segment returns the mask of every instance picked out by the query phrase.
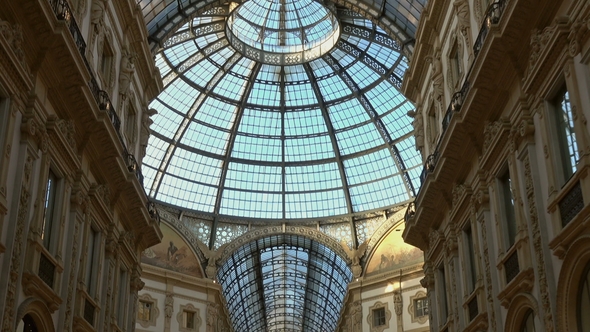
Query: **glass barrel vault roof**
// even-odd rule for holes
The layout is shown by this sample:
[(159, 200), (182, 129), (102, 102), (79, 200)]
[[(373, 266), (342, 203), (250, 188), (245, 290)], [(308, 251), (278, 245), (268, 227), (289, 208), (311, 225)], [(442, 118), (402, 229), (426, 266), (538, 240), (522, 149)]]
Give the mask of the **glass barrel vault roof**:
[(260, 239), (249, 243), (236, 250), (220, 269), (217, 275), (222, 286), (224, 295), (227, 300), (227, 307), (234, 327), (237, 332), (263, 331), (324, 332), (335, 331), (348, 284), (352, 279), (352, 274), (345, 261), (325, 246), (302, 236), (289, 235), (283, 234)]
[(146, 190), (151, 197), (163, 203), (200, 212), (243, 218), (285, 221), (351, 215), (387, 208), (410, 201), (417, 189), (421, 159), (414, 147), (411, 119), (405, 114), (414, 107), (398, 91), (407, 63), (399, 43), (370, 21), (349, 10), (331, 7), (339, 22), (340, 37), (331, 50), (313, 60), (290, 63), (264, 63), (235, 50), (226, 35), (227, 10), (214, 8), (186, 23), (167, 40), (155, 58), (163, 78), (165, 89), (149, 106), (159, 112), (153, 116), (152, 133), (143, 163)]

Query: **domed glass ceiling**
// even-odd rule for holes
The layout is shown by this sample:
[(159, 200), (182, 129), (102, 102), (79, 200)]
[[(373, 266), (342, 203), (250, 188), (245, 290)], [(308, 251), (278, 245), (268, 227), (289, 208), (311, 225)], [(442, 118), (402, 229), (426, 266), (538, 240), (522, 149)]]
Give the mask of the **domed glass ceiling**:
[(271, 64), (289, 64), (302, 63), (316, 58), (332, 49), (339, 36), (339, 25), (337, 19), (330, 10), (314, 0), (282, 0), (278, 1), (252, 0), (246, 2), (231, 13), (227, 20), (227, 36), (232, 46), (243, 54), (254, 60)]
[[(387, 208), (410, 201), (418, 183), (420, 158), (414, 147), (411, 119), (405, 114), (414, 107), (398, 92), (407, 64), (399, 43), (370, 21), (348, 10), (323, 5), (331, 14), (320, 15), (309, 22), (294, 16), (281, 22), (279, 9), (243, 14), (254, 26), (265, 27), (260, 18), (279, 15), (278, 26), (291, 20), (304, 27), (314, 27), (327, 20), (338, 27), (340, 36), (332, 49), (311, 60), (272, 63), (254, 60), (254, 56), (237, 51), (227, 37), (228, 11), (224, 7), (214, 8), (191, 20), (164, 42), (162, 50), (155, 56), (166, 88), (150, 106), (157, 110), (143, 167), (146, 190), (151, 197), (163, 203), (206, 213), (252, 219), (268, 219), (284, 221), (358, 214)], [(299, 6), (304, 9), (313, 2), (282, 0), (269, 3)], [(241, 30), (240, 40), (262, 40), (252, 31)], [(330, 36), (333, 26), (325, 31), (318, 36)], [(336, 15), (338, 22), (333, 23), (329, 15)], [(284, 42), (298, 39), (285, 36)], [(238, 6), (234, 16), (242, 12)]]

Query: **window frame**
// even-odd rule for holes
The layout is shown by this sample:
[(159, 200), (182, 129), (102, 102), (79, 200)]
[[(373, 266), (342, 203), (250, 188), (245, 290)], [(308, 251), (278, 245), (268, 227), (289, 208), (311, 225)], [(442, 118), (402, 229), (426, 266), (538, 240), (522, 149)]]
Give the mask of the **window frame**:
[[(156, 326), (156, 323), (159, 316), (160, 312), (158, 305), (157, 299), (153, 298), (150, 294), (146, 293), (138, 296), (138, 310), (136, 316), (136, 322), (144, 328), (147, 328), (151, 326)], [(141, 305), (141, 302), (145, 303), (149, 303), (151, 305), (150, 312), (150, 319), (146, 320), (140, 319), (139, 314), (139, 309)]]
[[(184, 332), (199, 331), (202, 323), (202, 320), (200, 316), (200, 309), (189, 303), (184, 305), (180, 305), (179, 311), (176, 317), (179, 324), (179, 331)], [(193, 327), (187, 327), (185, 313), (191, 313), (193, 316)]]
[[(580, 158), (579, 153), (579, 143), (576, 131), (576, 124), (572, 114), (572, 118), (568, 118), (567, 122), (571, 122), (572, 126), (567, 128), (560, 123), (560, 116), (563, 115), (564, 110), (561, 106), (562, 94), (564, 99), (570, 105), (569, 110), (571, 114), (571, 99), (570, 92), (565, 82), (562, 82), (555, 90), (546, 101), (548, 112), (550, 113), (548, 117), (550, 122), (550, 137), (552, 142), (557, 144), (550, 144), (555, 147), (553, 153), (553, 157), (556, 162), (552, 163), (558, 168), (554, 171), (557, 178), (557, 185), (560, 189), (565, 186), (577, 171), (577, 166)], [(571, 157), (569, 147), (569, 137), (573, 138), (574, 151), (575, 159), (575, 165), (571, 163)], [(569, 128), (570, 135), (566, 132)], [(570, 98), (565, 98), (566, 94)]]
[[(389, 310), (387, 301), (386, 304), (377, 300), (369, 309), (369, 314), (366, 319), (367, 322), (370, 328), (370, 332), (382, 332), (389, 329), (392, 316), (392, 312)], [(384, 319), (383, 324), (379, 325), (375, 325), (375, 313), (382, 311), (384, 315), (383, 318)]]
[(467, 282), (467, 295), (473, 294), (477, 288), (477, 275), (478, 269), (476, 257), (476, 243), (473, 236), (473, 228), (471, 224), (467, 223), (463, 230), (464, 250), (464, 261), (466, 266), (465, 270), (465, 278)]
[(116, 300), (117, 302), (118, 321), (117, 322), (120, 328), (124, 328), (123, 324), (125, 323), (128, 311), (128, 307), (127, 305), (129, 297), (130, 292), (129, 291), (129, 275), (128, 270), (122, 263), (119, 269), (118, 288), (119, 292)]
[(507, 164), (498, 174), (496, 178), (498, 197), (498, 205), (502, 222), (497, 223), (501, 226), (500, 233), (502, 236), (502, 243), (505, 254), (515, 245), (518, 231), (518, 226), (516, 206), (515, 202), (516, 198), (514, 185), (515, 180)]
[(436, 273), (436, 281), (437, 287), (435, 288), (437, 291), (437, 300), (438, 315), (441, 325), (446, 325), (450, 315), (449, 312), (449, 308), (447, 291), (446, 268), (442, 262), (438, 267)]
[[(99, 228), (95, 226), (95, 223), (91, 217), (85, 236), (85, 246), (84, 244), (85, 254), (84, 279), (85, 289), (87, 296), (94, 301), (98, 294), (101, 273), (100, 268), (100, 264), (93, 264), (93, 262), (99, 262), (101, 258), (102, 240), (102, 234)], [(95, 236), (92, 243), (92, 248), (89, 243), (91, 234)]]
[[(421, 290), (416, 292), (413, 296), (410, 297), (410, 305), (408, 308), (408, 312), (411, 317), (411, 322), (414, 323), (425, 324), (429, 320), (431, 311), (429, 299), (427, 295), (424, 291)], [(417, 316), (417, 301), (425, 301), (426, 306), (421, 307), (426, 310), (422, 316)]]
[[(65, 188), (63, 173), (51, 163), (47, 170), (45, 178), (43, 193), (43, 203), (40, 223), (39, 226), (39, 235), (42, 249), (53, 258), (58, 251), (61, 235), (60, 230), (61, 226), (59, 221), (61, 218), (63, 211)], [(48, 214), (49, 214), (48, 237), (44, 238), (47, 224)], [(55, 183), (52, 188), (48, 188), (50, 179)], [(52, 201), (48, 212), (48, 199)]]
[[(535, 319), (535, 313), (532, 309), (528, 309), (525, 313), (521, 323), (520, 331), (523, 332), (536, 332)], [(532, 330), (528, 330), (531, 325), (528, 324), (532, 324)]]
[[(576, 302), (577, 302), (575, 315), (576, 317), (576, 324), (579, 331), (586, 331), (590, 326), (590, 317), (583, 314), (588, 312), (583, 309), (590, 310), (590, 263), (588, 263), (584, 270), (580, 279), (578, 289)], [(584, 288), (586, 288), (586, 295), (584, 292)], [(586, 298), (587, 303), (583, 303)], [(584, 304), (588, 307), (583, 308)], [(584, 295), (588, 296), (584, 299)], [(581, 319), (585, 318), (586, 320)]]

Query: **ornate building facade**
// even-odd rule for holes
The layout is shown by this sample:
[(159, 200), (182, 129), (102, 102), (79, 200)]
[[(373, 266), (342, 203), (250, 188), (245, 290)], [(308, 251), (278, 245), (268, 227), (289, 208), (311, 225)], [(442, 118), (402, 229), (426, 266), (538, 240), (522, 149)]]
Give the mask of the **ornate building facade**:
[(429, 2), (422, 15), (416, 38), (415, 50), (402, 90), (417, 106), (413, 113), (417, 148), (423, 155), (422, 185), (414, 204), (406, 213), (405, 241), (424, 250), (424, 284), (431, 304), (430, 323), (431, 331), (588, 331), (590, 245), (588, 221), (588, 191), (589, 113), (590, 3), (586, 1), (536, 1), (434, 0)]
[(160, 242), (162, 235), (156, 210), (150, 205), (141, 183), (142, 177), (139, 168), (149, 133), (150, 113), (146, 104), (159, 92), (161, 81), (150, 54), (138, 40), (146, 39), (144, 22), (132, 1), (5, 1), (0, 6), (0, 269), (0, 316), (2, 331), (130, 331), (134, 330), (139, 291), (142, 287), (140, 253), (146, 248)]
[[(397, 1), (411, 11), (411, 15), (380, 1), (289, 1), (293, 3), (321, 3), (331, 20), (330, 38), (320, 44), (329, 49), (289, 64), (304, 53), (285, 53), (279, 62), (238, 66), (253, 54), (250, 48), (239, 49), (221, 66), (199, 72), (196, 79), (188, 74), (200, 60), (218, 61), (241, 41), (224, 37), (228, 11), (243, 2), (204, 1), (181, 7), (184, 2), (116, 0), (10, 0), (0, 3), (0, 319), (2, 331), (204, 331), (208, 332), (251, 331), (297, 327), (303, 331), (324, 331), (324, 322), (340, 332), (428, 331), (429, 305), (421, 282), (422, 253), (402, 241), (404, 207), (413, 199), (419, 163), (405, 112), (412, 106), (398, 91), (413, 48), (411, 40), (424, 1)], [(165, 200), (177, 178), (190, 176), (153, 163), (170, 163), (172, 152), (161, 160), (158, 142), (170, 143), (169, 152), (187, 148), (180, 138), (167, 137), (168, 108), (179, 107), (161, 95), (157, 107), (151, 107), (164, 88), (193, 78), (189, 85), (207, 96), (198, 100), (212, 111), (212, 124), (200, 119), (191, 124), (219, 130), (216, 117), (223, 111), (213, 100), (254, 107), (240, 112), (239, 119), (271, 107), (269, 119), (280, 113), (287, 135), (249, 132), (252, 128), (267, 132), (257, 115), (245, 122), (246, 129), (232, 129), (232, 147), (253, 137), (284, 143), (282, 161), (271, 160), (269, 144), (256, 142), (261, 151), (249, 151), (251, 156), (233, 158), (198, 139), (187, 151), (204, 150), (206, 158), (257, 170), (231, 185), (233, 168), (225, 165), (216, 200), (208, 192), (192, 191), (186, 207)], [(218, 83), (233, 69), (231, 78), (249, 81), (239, 93), (255, 91), (252, 103), (245, 94), (230, 101), (235, 84)], [(176, 46), (194, 39), (204, 48), (192, 55)], [(269, 165), (282, 170), (282, 177), (264, 172)], [(282, 66), (278, 80), (265, 67)], [(268, 91), (280, 90), (280, 100), (270, 100)], [(222, 193), (233, 192), (226, 205)], [(201, 200), (213, 203), (213, 213), (208, 208)], [(200, 167), (194, 166), (187, 173), (198, 173)], [(170, 64), (188, 54), (181, 64)], [(195, 112), (182, 115), (191, 121)], [(209, 74), (216, 77), (199, 84)], [(282, 189), (263, 192), (274, 185)]]

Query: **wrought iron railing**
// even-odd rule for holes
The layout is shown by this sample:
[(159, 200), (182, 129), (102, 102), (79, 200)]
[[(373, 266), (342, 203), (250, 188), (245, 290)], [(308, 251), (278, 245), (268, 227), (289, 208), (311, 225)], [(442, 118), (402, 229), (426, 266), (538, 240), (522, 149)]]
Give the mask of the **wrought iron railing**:
[(44, 282), (51, 288), (55, 287), (54, 286), (54, 282), (56, 266), (53, 263), (44, 253), (41, 253), (39, 262), (38, 273), (39, 278)]
[(505, 276), (506, 280), (506, 284), (507, 284), (513, 279), (517, 276), (520, 271), (517, 251), (514, 251), (504, 262)]
[(475, 319), (479, 313), (478, 308), (477, 296), (474, 297), (474, 298), (469, 301), (467, 305), (468, 309), (469, 317), (469, 321), (471, 321)]
[(461, 89), (453, 94), (451, 101), (448, 107), (445, 115), (442, 121), (442, 131), (441, 138), (445, 132), (449, 125), (452, 117), (454, 113), (460, 112), (462, 106), (465, 100), (466, 95), (469, 91), (470, 85), (469, 81), (466, 80), (463, 85)]
[(487, 11), (479, 33), (477, 38), (473, 46), (474, 56), (477, 56), (482, 47), (490, 29), (493, 24), (497, 24), (500, 20), (506, 6), (507, 0), (499, 0), (499, 1), (492, 3), (489, 7)]
[(85, 299), (83, 312), (83, 316), (86, 321), (92, 326), (94, 326), (95, 306), (87, 299)]
[(86, 44), (79, 28), (67, 1), (65, 0), (50, 0), (50, 3), (56, 15), (59, 20), (63, 20), (66, 24), (76, 44), (80, 54), (84, 56), (86, 48)]
[(420, 176), (420, 180), (422, 184), (424, 183), (427, 176), (429, 174), (433, 172), (438, 161), (439, 153), (437, 148), (434, 153), (428, 156), (424, 165), (422, 172)]
[[(123, 148), (123, 154), (122, 156), (127, 163), (129, 171), (134, 173), (143, 187), (143, 176), (139, 165), (133, 155), (129, 153), (125, 142), (120, 132), (121, 123), (120, 119), (115, 110), (107, 92), (101, 89), (89, 64), (85, 54), (86, 50), (86, 44), (67, 0), (49, 0), (50, 5), (54, 12), (58, 20), (64, 21), (70, 32), (76, 44), (78, 50), (91, 77), (88, 86), (100, 110), (107, 112), (110, 120), (116, 131)], [(144, 189), (144, 194), (146, 194)]]
[(561, 218), (562, 227), (564, 227), (583, 209), (584, 205), (583, 196), (581, 186), (579, 180), (567, 193), (558, 203), (560, 212)]

